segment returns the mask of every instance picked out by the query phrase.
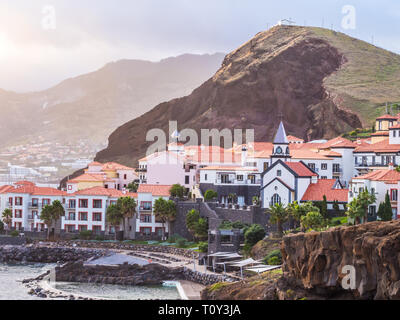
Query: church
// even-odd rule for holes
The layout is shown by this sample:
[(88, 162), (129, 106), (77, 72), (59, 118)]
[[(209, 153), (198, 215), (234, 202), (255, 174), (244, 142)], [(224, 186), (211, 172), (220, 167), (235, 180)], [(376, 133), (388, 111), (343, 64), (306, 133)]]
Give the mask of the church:
[[(291, 145), (287, 136), (283, 123), (281, 122), (274, 140), (272, 154), (270, 157), (270, 162), (266, 169), (261, 175), (262, 182), (260, 195), (262, 207), (267, 208), (273, 207), (276, 204), (281, 204), (285, 206), (295, 201), (301, 202), (310, 201), (322, 201), (324, 194), (328, 199), (328, 204), (332, 205), (334, 201), (347, 202), (347, 199), (343, 199), (347, 192), (342, 186), (339, 180), (333, 179), (326, 179), (320, 180), (319, 174), (312, 168), (302, 161), (292, 160), (291, 151)], [(315, 192), (315, 190), (320, 191), (322, 192)], [(307, 200), (305, 196), (307, 193)]]

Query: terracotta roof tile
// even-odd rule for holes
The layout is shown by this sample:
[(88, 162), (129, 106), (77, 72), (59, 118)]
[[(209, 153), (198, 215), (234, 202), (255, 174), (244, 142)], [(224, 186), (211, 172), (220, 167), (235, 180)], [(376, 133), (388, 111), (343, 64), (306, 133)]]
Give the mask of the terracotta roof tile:
[(333, 189), (335, 185), (336, 181), (335, 179), (329, 179), (327, 180), (318, 180), (318, 182), (314, 184), (310, 184), (303, 197), (301, 201), (322, 201), (325, 194), (328, 202), (332, 202), (336, 201), (348, 203), (348, 195), (349, 189)]
[(388, 183), (397, 183), (400, 179), (400, 172), (395, 171), (397, 170), (383, 169), (385, 170), (379, 170), (373, 171), (367, 174), (353, 178), (353, 180), (363, 180), (382, 181)]
[(172, 186), (173, 185), (157, 185), (141, 184), (138, 189), (138, 194), (141, 193), (150, 193), (154, 196), (161, 196), (165, 197), (170, 196), (170, 190)]
[(376, 118), (376, 120), (396, 120), (399, 118), (396, 116), (394, 116), (387, 114), (385, 115), (384, 115), (380, 117)]
[(400, 151), (400, 144), (389, 144), (389, 139), (385, 139), (385, 140), (372, 144), (365, 144), (357, 147), (354, 151), (355, 153), (372, 152), (396, 152)]
[(130, 192), (125, 193), (122, 191), (114, 189), (109, 189), (102, 187), (92, 187), (94, 188), (90, 188), (78, 191), (73, 194), (69, 194), (69, 196), (75, 195), (96, 196), (106, 196), (115, 198), (126, 197), (130, 197), (137, 198), (137, 193), (128, 193)]
[(305, 177), (318, 176), (318, 175), (310, 170), (306, 165), (301, 162), (286, 162), (285, 164), (294, 171), (298, 175), (301, 177)]

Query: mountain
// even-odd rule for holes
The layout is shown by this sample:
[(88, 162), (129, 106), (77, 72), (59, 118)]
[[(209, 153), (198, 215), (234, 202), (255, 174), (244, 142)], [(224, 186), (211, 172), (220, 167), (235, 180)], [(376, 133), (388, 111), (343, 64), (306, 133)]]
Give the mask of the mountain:
[(282, 115), (288, 133), (306, 139), (331, 138), (355, 128), (370, 126), (373, 119), (384, 111), (382, 105), (386, 102), (400, 101), (400, 56), (338, 32), (321, 28), (292, 26), (277, 26), (267, 31), (260, 33), (236, 50), (226, 56), (221, 67), (214, 76), (203, 84), (188, 96), (160, 104), (149, 112), (119, 127), (109, 138), (109, 146), (97, 154), (96, 161), (118, 161), (127, 165), (137, 165), (137, 160), (144, 155), (150, 143), (145, 142), (146, 132), (153, 128), (160, 128), (168, 132), (168, 120), (177, 120), (179, 129), (190, 128), (195, 130), (217, 128), (254, 128), (256, 141), (271, 141)]
[(157, 62), (152, 62), (136, 60), (122, 60), (108, 64), (97, 71), (66, 80), (56, 86), (44, 91), (20, 94), (0, 90), (0, 127), (1, 133), (0, 146), (8, 146), (22, 143), (27, 144), (37, 142), (38, 139), (51, 142), (69, 143), (80, 140), (95, 144), (106, 143), (108, 135), (117, 127), (125, 123), (127, 119), (135, 118), (145, 113), (158, 103), (189, 94), (195, 88), (211, 76), (220, 66), (225, 54), (218, 53), (211, 55), (197, 55), (187, 54)]

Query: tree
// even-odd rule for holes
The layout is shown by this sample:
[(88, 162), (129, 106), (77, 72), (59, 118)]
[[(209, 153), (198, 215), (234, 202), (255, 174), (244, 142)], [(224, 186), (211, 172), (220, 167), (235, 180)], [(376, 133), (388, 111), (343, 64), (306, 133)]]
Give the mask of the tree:
[(200, 240), (207, 239), (208, 235), (208, 223), (206, 219), (202, 218), (201, 217), (199, 211), (198, 211), (194, 209), (190, 211), (189, 211), (186, 216), (186, 224), (187, 228), (194, 238)]
[(137, 205), (136, 200), (130, 197), (122, 197), (118, 199), (117, 203), (117, 207), (120, 211), (122, 217), (124, 236), (125, 238), (126, 226), (126, 220), (127, 220), (134, 217), (136, 213), (136, 209)]
[(176, 206), (174, 201), (170, 200), (166, 200), (162, 198), (160, 198), (155, 201), (154, 209), (154, 213), (156, 217), (156, 219), (162, 222), (163, 226), (162, 235), (162, 239), (165, 240), (165, 223), (168, 223), (169, 231), (170, 229), (169, 223), (175, 220), (176, 218)]
[(254, 224), (247, 229), (244, 235), (245, 239), (245, 245), (250, 248), (257, 244), (259, 241), (263, 240), (266, 234), (265, 230), (264, 229), (261, 225), (255, 224)]
[(383, 221), (391, 221), (393, 217), (393, 213), (389, 194), (387, 193), (385, 197), (385, 202), (380, 204), (378, 212), (378, 217)]
[(228, 196), (228, 203), (235, 204), (237, 203), (238, 198), (236, 194), (232, 193), (231, 192)]
[(275, 204), (270, 210), (270, 222), (277, 225), (278, 233), (278, 234), (281, 238), (283, 235), (283, 225), (288, 219), (289, 213), (288, 215), (288, 210), (281, 204)]
[(206, 201), (212, 201), (217, 198), (218, 198), (218, 193), (216, 191), (212, 190), (207, 190), (204, 195), (205, 202)]
[(12, 222), (13, 213), (12, 210), (7, 208), (3, 211), (2, 216), (3, 221), (7, 226), (7, 234), (9, 229), (10, 230)]
[(196, 238), (200, 240), (206, 240), (208, 237), (208, 223), (206, 219), (202, 218), (200, 218), (196, 224), (195, 233)]
[[(122, 213), (116, 204), (111, 204), (107, 209), (106, 214), (106, 218), (109, 224), (113, 226), (115, 229), (120, 226), (121, 223), (124, 219)], [(115, 233), (115, 240), (116, 238), (116, 231)]]
[(307, 213), (307, 215), (302, 217), (301, 219), (301, 223), (304, 228), (304, 229), (308, 230), (310, 229), (314, 230), (318, 230), (325, 226), (325, 222), (324, 218), (319, 212), (315, 211), (317, 212), (311, 212)]
[(296, 201), (294, 201), (294, 202), (288, 205), (287, 209), (288, 213), (294, 220), (298, 222), (299, 225), (301, 225), (301, 218), (305, 216), (310, 212), (319, 212), (319, 208), (315, 206), (312, 202), (307, 202), (302, 205), (301, 205)]
[(367, 223), (368, 221), (368, 212), (369, 206), (375, 203), (376, 202), (376, 198), (374, 194), (369, 193), (369, 192), (367, 188), (366, 188), (359, 194), (358, 199), (359, 203), (364, 212), (364, 223)]
[(128, 183), (127, 189), (130, 191), (128, 192), (136, 193), (139, 187), (139, 185), (137, 183), (133, 182), (129, 184)]
[(329, 219), (328, 211), (327, 198), (325, 194), (323, 197), (323, 202), (322, 200), (321, 206), (320, 213), (324, 219)]
[(364, 211), (360, 203), (357, 198), (354, 198), (348, 205), (346, 215), (351, 218), (355, 220), (355, 224), (359, 224), (360, 223), (360, 219), (364, 216)]
[(186, 188), (183, 186), (179, 184), (175, 184), (171, 187), (170, 192), (171, 197), (173, 197), (181, 199), (183, 198), (186, 192)]
[(340, 213), (340, 209), (338, 200), (335, 200), (333, 203), (333, 209), (335, 212), (335, 214), (339, 214)]
[(56, 200), (50, 205), (46, 205), (42, 210), (40, 215), (40, 219), (47, 225), (47, 237), (49, 240), (50, 234), (50, 230), (53, 226), (61, 217), (65, 215), (65, 211), (63, 206), (60, 201)]

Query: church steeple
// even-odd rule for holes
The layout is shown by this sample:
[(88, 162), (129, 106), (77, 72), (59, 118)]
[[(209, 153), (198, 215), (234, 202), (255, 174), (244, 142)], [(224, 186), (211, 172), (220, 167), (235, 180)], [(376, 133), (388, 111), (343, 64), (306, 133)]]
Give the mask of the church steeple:
[(279, 159), (286, 161), (290, 158), (291, 158), (290, 154), (289, 141), (287, 137), (283, 122), (281, 121), (277, 132), (273, 143), (273, 152), (271, 156), (271, 165)]

